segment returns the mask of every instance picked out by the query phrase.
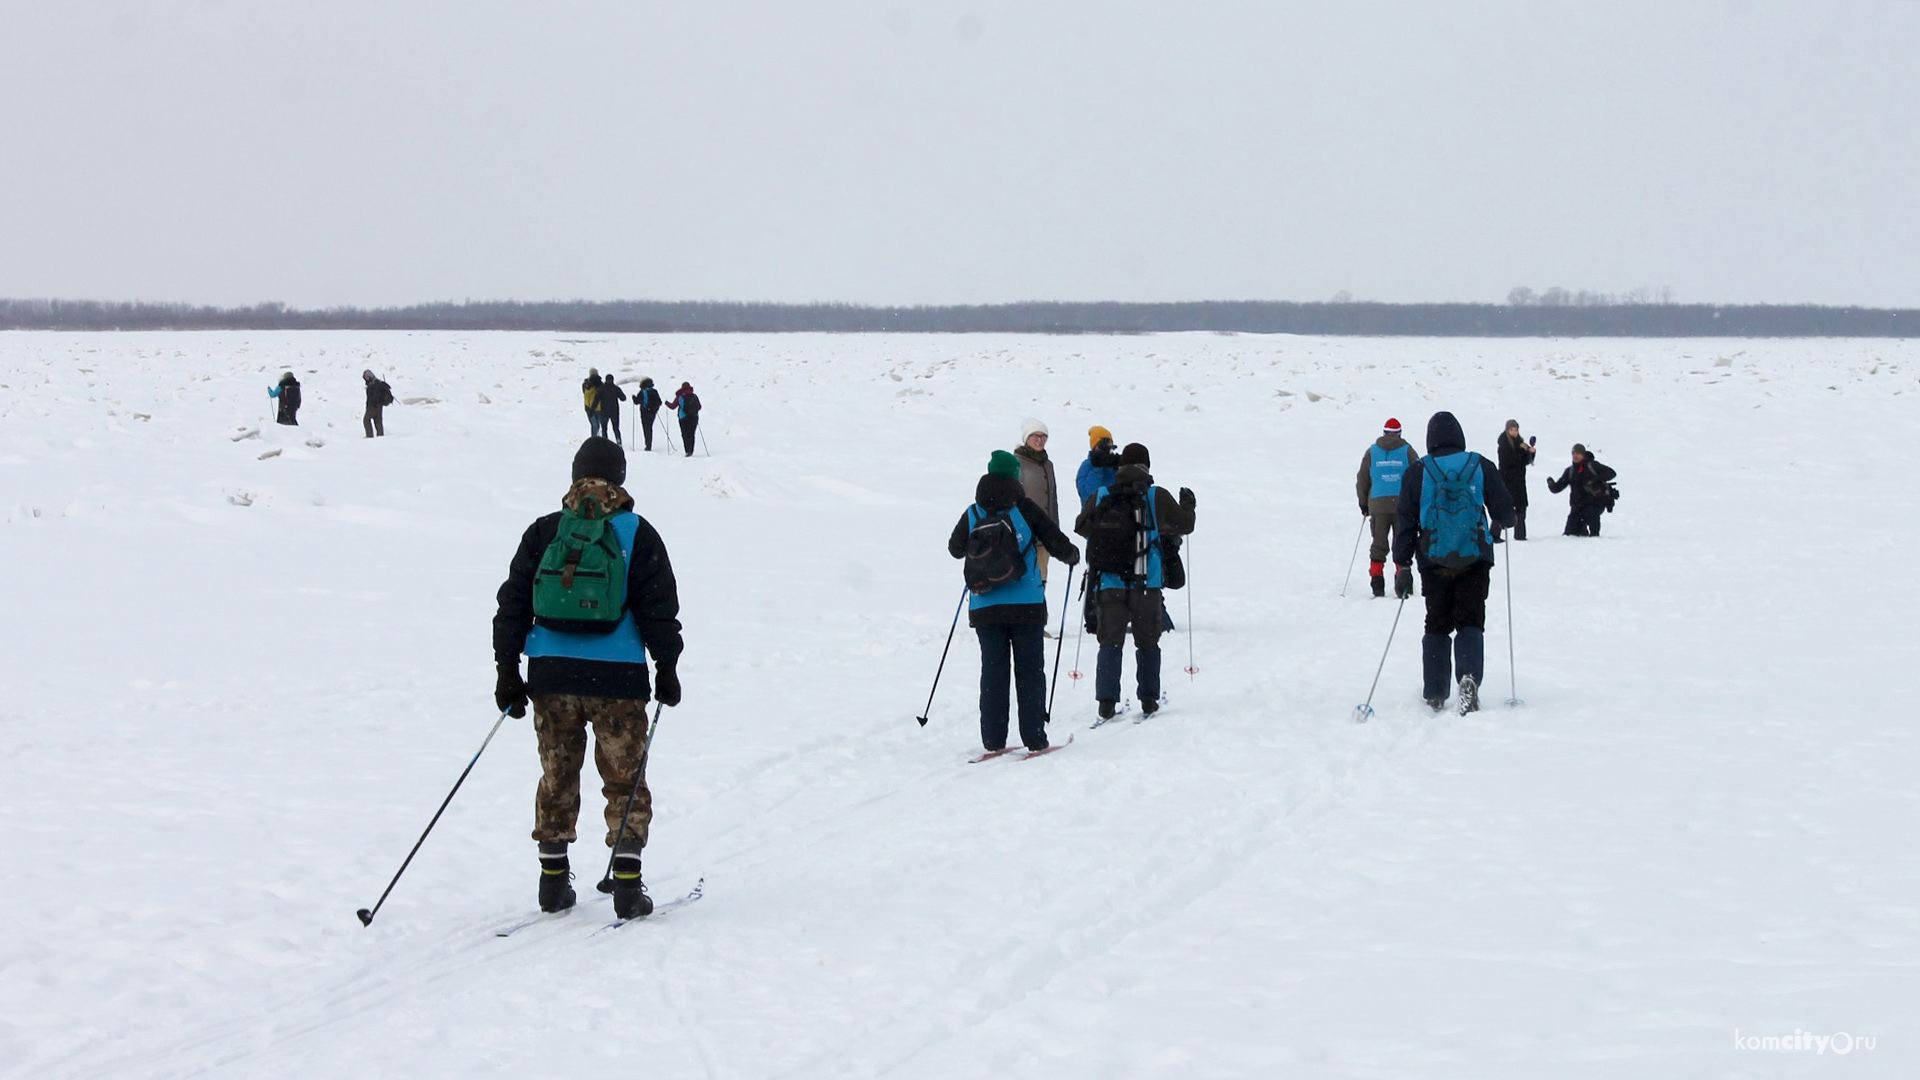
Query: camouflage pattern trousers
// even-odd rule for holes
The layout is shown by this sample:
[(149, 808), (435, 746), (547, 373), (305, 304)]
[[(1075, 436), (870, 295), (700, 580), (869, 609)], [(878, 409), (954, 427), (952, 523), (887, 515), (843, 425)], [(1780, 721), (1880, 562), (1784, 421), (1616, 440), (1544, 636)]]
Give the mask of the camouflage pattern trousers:
[(542, 695), (533, 697), (534, 724), (543, 771), (536, 793), (534, 840), (545, 842), (574, 842), (581, 801), (580, 776), (584, 762), (588, 727), (594, 732), (594, 761), (601, 779), (608, 847), (616, 843), (629, 792), (634, 790), (635, 773), (641, 774), (625, 837), (635, 847), (645, 846), (652, 816), (651, 795), (644, 778), (644, 758), (647, 727), (646, 700), (573, 695)]

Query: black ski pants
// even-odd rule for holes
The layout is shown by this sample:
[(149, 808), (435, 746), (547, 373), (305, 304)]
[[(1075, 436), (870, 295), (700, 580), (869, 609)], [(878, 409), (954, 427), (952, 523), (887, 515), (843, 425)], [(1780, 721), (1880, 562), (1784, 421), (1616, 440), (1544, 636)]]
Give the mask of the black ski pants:
[(644, 449), (651, 452), (653, 446), (653, 428), (658, 408), (650, 409), (640, 409), (640, 417), (644, 438)]
[(1426, 608), (1425, 633), (1422, 644), (1423, 697), (1430, 701), (1445, 700), (1454, 677), (1472, 676), (1478, 684), (1484, 677), (1484, 630), (1486, 605), (1493, 563), (1482, 563), (1460, 570), (1434, 568), (1421, 571), (1421, 586)]
[(683, 447), (686, 456), (693, 457), (698, 424), (698, 417), (684, 417), (679, 420), (679, 424)]
[(1571, 507), (1563, 535), (1581, 537), (1598, 537), (1601, 532), (1601, 519), (1604, 510), (1599, 504), (1575, 504)]
[(383, 406), (368, 406), (363, 417), (363, 427), (367, 438), (379, 436), (384, 436), (383, 413)]
[(981, 651), (981, 669), (979, 706), (982, 746), (989, 751), (1002, 749), (1008, 744), (1010, 681), (1017, 687), (1019, 732), (1022, 744), (1029, 749), (1040, 749), (1049, 745), (1045, 729), (1046, 686), (1043, 626), (1039, 624), (1016, 625), (983, 625), (974, 627)]

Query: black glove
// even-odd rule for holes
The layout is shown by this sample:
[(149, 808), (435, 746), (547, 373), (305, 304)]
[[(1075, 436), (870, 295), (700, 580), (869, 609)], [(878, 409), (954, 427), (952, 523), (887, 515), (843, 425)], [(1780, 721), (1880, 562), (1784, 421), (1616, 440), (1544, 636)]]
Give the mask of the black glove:
[(497, 679), (495, 693), (496, 706), (502, 711), (517, 719), (525, 717), (528, 700), (526, 685), (521, 676), (517, 663), (500, 663), (497, 667)]
[(671, 665), (661, 665), (656, 668), (654, 686), (656, 700), (669, 707), (677, 707), (682, 699), (682, 691), (675, 667)]
[(1395, 596), (1400, 599), (1405, 599), (1411, 597), (1413, 593), (1413, 576), (1411, 568), (1403, 565), (1396, 568), (1394, 579), (1394, 586)]
[(1073, 546), (1069, 545), (1065, 556), (1060, 557), (1060, 561), (1071, 568), (1077, 566), (1081, 559), (1081, 553)]
[(1192, 512), (1196, 507), (1196, 498), (1193, 492), (1189, 488), (1183, 487), (1179, 490), (1178, 497), (1178, 502), (1185, 509)]

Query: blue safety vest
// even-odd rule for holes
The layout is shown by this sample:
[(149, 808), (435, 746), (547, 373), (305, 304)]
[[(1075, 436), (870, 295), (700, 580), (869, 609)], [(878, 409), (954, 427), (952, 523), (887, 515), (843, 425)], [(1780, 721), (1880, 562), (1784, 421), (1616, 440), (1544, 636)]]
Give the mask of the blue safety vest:
[(1370, 497), (1376, 498), (1395, 497), (1399, 495), (1404, 476), (1411, 463), (1411, 447), (1404, 445), (1390, 451), (1382, 448), (1376, 443), (1369, 449), (1370, 465)]

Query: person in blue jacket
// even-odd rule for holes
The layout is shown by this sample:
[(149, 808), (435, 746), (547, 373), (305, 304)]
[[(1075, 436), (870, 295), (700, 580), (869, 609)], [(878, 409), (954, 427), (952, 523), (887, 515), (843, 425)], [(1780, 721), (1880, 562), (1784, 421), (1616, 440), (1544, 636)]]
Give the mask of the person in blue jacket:
[[(676, 664), (683, 650), (675, 576), (663, 541), (623, 487), (627, 463), (622, 448), (600, 435), (585, 440), (573, 459), (571, 484), (560, 502), (575, 514), (608, 520), (627, 564), (624, 608), (611, 630), (599, 633), (549, 625), (534, 616), (534, 581), (543, 556), (560, 531), (562, 512), (541, 516), (526, 529), (498, 595), (492, 636), (497, 668), (495, 705), (516, 718), (524, 716), (530, 699), (543, 773), (536, 792), (534, 831), (541, 869), (539, 901), (542, 911), (562, 911), (575, 903), (567, 851), (574, 839), (581, 799), (580, 779), (590, 727), (595, 741), (594, 761), (602, 781), (607, 845), (613, 849), (611, 888), (616, 916), (630, 918), (653, 910), (641, 877), (641, 853), (648, 839), (653, 804), (644, 777), (648, 700), (675, 707), (682, 699)], [(519, 657), (529, 657), (525, 680), (519, 672)], [(646, 662), (650, 653), (656, 667), (650, 684)]]
[[(1426, 438), (1428, 456), (1408, 469), (1400, 486), (1394, 559), (1403, 566), (1417, 558), (1426, 610), (1425, 631), (1422, 641), (1423, 698), (1436, 712), (1446, 707), (1450, 682), (1457, 677), (1460, 713), (1478, 710), (1478, 688), (1484, 680), (1484, 640), (1485, 611), (1495, 550), (1489, 525), (1510, 529), (1515, 521), (1514, 505), (1495, 463), (1467, 450), (1462, 426), (1450, 412), (1440, 411), (1430, 418)], [(1411, 595), (1411, 582), (1396, 581), (1396, 594), (1403, 600)]]
[(1076, 476), (1076, 488), (1079, 499), (1082, 504), (1101, 488), (1114, 483), (1119, 465), (1119, 454), (1109, 429), (1096, 425), (1089, 428), (1090, 451), (1079, 467)]
[(1009, 452), (995, 451), (976, 486), (975, 501), (958, 520), (949, 540), (948, 551), (955, 559), (965, 559), (972, 531), (1001, 514), (1011, 523), (1025, 567), (1017, 578), (969, 596), (969, 624), (976, 633), (982, 657), (979, 702), (981, 741), (987, 751), (1004, 750), (1009, 737), (1009, 677), (1017, 690), (1020, 741), (1031, 751), (1048, 747), (1043, 629), (1049, 619), (1039, 570), (1036, 544), (1070, 568), (1079, 562), (1079, 551), (1040, 507), (1024, 494), (1018, 459)]
[[(1194, 531), (1196, 499), (1192, 491), (1182, 487), (1177, 496), (1153, 484), (1149, 451), (1143, 444), (1131, 443), (1123, 449), (1114, 484), (1103, 487), (1086, 501), (1073, 529), (1088, 540), (1091, 585), (1096, 595), (1098, 655), (1095, 688), (1101, 718), (1115, 716), (1119, 699), (1124, 646), (1130, 629), (1136, 648), (1136, 689), (1143, 713), (1149, 716), (1159, 708), (1161, 656), (1158, 642), (1164, 627), (1163, 588), (1182, 584), (1168, 578), (1171, 542)], [(1102, 565), (1113, 556), (1110, 537), (1117, 537), (1124, 566)]]

